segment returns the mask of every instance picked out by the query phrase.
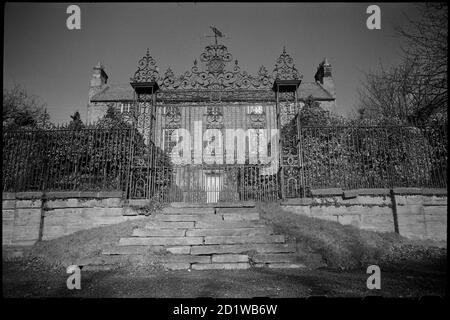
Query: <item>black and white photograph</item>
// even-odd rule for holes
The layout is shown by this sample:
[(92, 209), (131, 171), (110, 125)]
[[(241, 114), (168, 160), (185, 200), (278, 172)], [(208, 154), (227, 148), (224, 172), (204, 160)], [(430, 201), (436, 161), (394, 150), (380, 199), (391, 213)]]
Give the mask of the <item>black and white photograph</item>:
[[(3, 7), (2, 242), (2, 289), (4, 298), (177, 298), (183, 301), (165, 309), (166, 319), (208, 319), (252, 316), (292, 319), (283, 311), (282, 298), (444, 298), (447, 288), (447, 124), (448, 4), (436, 2), (387, 3), (351, 2), (320, 3), (270, 2), (108, 2), (6, 2)], [(201, 305), (201, 298), (214, 298), (221, 303)]]

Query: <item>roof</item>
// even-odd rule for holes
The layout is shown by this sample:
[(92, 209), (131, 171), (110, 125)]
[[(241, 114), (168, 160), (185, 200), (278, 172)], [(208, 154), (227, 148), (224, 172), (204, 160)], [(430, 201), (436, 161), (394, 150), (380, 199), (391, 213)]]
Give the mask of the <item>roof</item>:
[(124, 84), (122, 85), (108, 85), (100, 92), (94, 95), (91, 99), (91, 101), (115, 101), (134, 100), (134, 91), (130, 84)]
[(306, 99), (310, 94), (314, 98), (318, 100), (335, 100), (331, 94), (317, 82), (307, 82), (305, 83), (301, 83), (299, 89), (299, 98), (302, 99)]
[[(91, 99), (92, 102), (99, 102), (122, 101), (132, 101), (134, 98), (134, 91), (130, 84), (122, 84), (120, 85), (106, 85), (104, 89), (100, 92), (94, 95)], [(305, 99), (311, 95), (314, 99), (319, 100), (335, 100), (329, 92), (325, 89), (318, 83), (314, 82), (302, 82), (299, 87), (299, 99)]]

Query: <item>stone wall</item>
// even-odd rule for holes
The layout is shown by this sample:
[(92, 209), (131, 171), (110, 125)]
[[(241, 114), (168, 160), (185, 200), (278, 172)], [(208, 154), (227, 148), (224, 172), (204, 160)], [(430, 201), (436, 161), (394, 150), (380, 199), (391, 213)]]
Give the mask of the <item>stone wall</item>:
[[(343, 191), (339, 189), (312, 190), (313, 197), (305, 199), (291, 199), (281, 203), (285, 209), (294, 213), (351, 225), (362, 229), (386, 232), (397, 232), (401, 235), (410, 238), (446, 240), (447, 236), (447, 190), (435, 189), (397, 188), (392, 190), (386, 189), (367, 189)], [(118, 223), (131, 219), (139, 218), (134, 211), (131, 216), (124, 207), (121, 192), (26, 192), (22, 193), (3, 193), (2, 204), (2, 216), (3, 246), (31, 245), (40, 240), (52, 239), (90, 228)]]
[(42, 214), (42, 201), (40, 195), (35, 193), (19, 193), (15, 194), (7, 193), (3, 193), (2, 200), (2, 240), (3, 245), (29, 245), (34, 243), (39, 239)]
[(46, 240), (56, 238), (86, 229), (123, 222), (137, 217), (123, 215), (122, 192), (50, 192), (46, 193), (38, 192), (25, 192), (23, 193), (3, 193), (2, 204), (2, 215), (3, 245), (31, 245), (40, 240)]
[(342, 224), (349, 224), (362, 229), (384, 232), (396, 232), (408, 238), (442, 240), (447, 240), (447, 190), (441, 189), (395, 188), (393, 190), (387, 189), (367, 189), (343, 191), (339, 189), (332, 189), (312, 190), (313, 197), (309, 199), (292, 199), (282, 202), (283, 208), (293, 213), (338, 222)]

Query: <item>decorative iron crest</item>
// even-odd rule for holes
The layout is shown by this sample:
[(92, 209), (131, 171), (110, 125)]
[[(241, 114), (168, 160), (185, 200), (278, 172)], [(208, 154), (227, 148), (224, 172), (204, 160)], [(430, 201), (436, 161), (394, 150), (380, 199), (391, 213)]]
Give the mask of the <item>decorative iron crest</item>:
[(159, 77), (158, 67), (156, 66), (156, 62), (150, 54), (148, 48), (145, 56), (138, 62), (138, 69), (130, 80), (132, 81), (130, 82), (146, 82), (157, 81)]
[[(275, 79), (283, 79), (296, 80), (301, 78), (293, 63), (293, 59), (284, 50), (276, 62), (275, 69), (271, 75), (263, 65), (256, 75), (250, 75), (245, 71), (241, 71), (237, 60), (235, 60), (233, 65), (227, 69), (227, 65), (232, 61), (232, 56), (224, 45), (208, 45), (200, 56), (200, 61), (206, 65), (204, 71), (199, 68), (197, 60), (194, 60), (194, 64), (190, 71), (187, 71), (178, 77), (174, 75), (172, 70), (168, 68), (164, 75), (159, 78), (162, 89), (170, 90), (177, 89), (187, 89), (191, 90), (200, 89), (217, 89), (221, 90), (248, 89), (270, 89)], [(218, 97), (215, 97), (210, 100), (218, 101)]]
[(213, 73), (218, 73), (223, 72), (225, 65), (232, 60), (232, 55), (228, 51), (226, 46), (222, 45), (210, 45), (205, 48), (204, 52), (200, 55), (200, 60), (205, 63), (207, 67), (207, 71)]
[(168, 106), (166, 110), (167, 110), (165, 115), (166, 123), (165, 127), (168, 128), (178, 128), (180, 127), (181, 119), (181, 112), (179, 107), (177, 106)]
[(207, 121), (207, 128), (219, 129), (223, 128), (223, 113), (220, 107), (214, 106), (212, 107), (207, 107), (206, 119)]
[(248, 115), (249, 117), (250, 123), (250, 127), (254, 129), (262, 129), (266, 127), (266, 114), (263, 108), (258, 106), (256, 108), (252, 108)]
[(283, 51), (283, 52), (277, 60), (276, 63), (273, 73), (275, 79), (280, 80), (298, 80), (302, 78), (303, 77), (299, 75), (299, 73), (294, 64), (293, 61), (292, 57), (288, 54), (287, 55), (286, 51), (284, 46)]

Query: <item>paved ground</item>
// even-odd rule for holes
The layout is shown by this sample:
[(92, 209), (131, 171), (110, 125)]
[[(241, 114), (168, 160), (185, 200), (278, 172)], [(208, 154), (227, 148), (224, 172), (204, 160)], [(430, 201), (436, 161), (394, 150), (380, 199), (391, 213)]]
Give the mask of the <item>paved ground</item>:
[(366, 285), (367, 275), (364, 270), (348, 271), (343, 272), (327, 269), (312, 270), (308, 271), (259, 269), (228, 271), (150, 271), (146, 272), (125, 270), (107, 271), (82, 271), (81, 290), (68, 290), (65, 283), (68, 276), (62, 269), (46, 272), (40, 269), (25, 267), (16, 262), (3, 262), (3, 297), (167, 297), (175, 298), (192, 297), (242, 298), (255, 297), (303, 297), (319, 295), (342, 297), (376, 295), (402, 297), (408, 296), (445, 295), (446, 271), (445, 263), (431, 266), (407, 266), (401, 269), (395, 268), (389, 271), (381, 271), (381, 290), (367, 290)]

